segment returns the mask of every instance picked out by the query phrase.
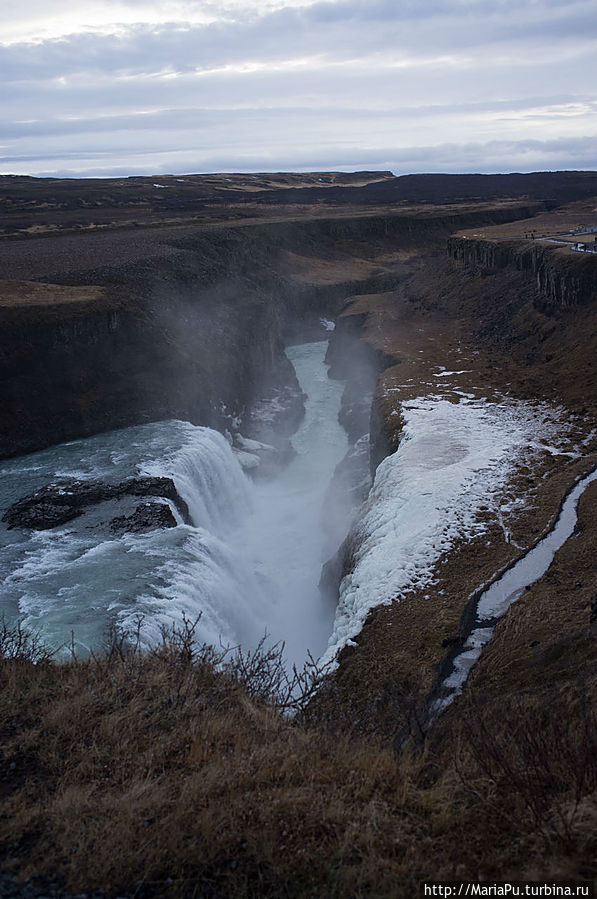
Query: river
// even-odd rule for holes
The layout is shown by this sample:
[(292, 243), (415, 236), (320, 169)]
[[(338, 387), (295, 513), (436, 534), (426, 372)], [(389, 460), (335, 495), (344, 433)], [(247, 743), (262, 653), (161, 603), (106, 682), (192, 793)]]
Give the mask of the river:
[(99, 648), (110, 623), (122, 631), (135, 629), (139, 620), (143, 643), (158, 642), (162, 628), (201, 615), (196, 631), (199, 641), (254, 648), (265, 633), (269, 642), (285, 641), (287, 662), (301, 665), (310, 651), (316, 658), (324, 651), (332, 627), (333, 611), (325, 607), (317, 588), (323, 562), (332, 551), (321, 511), (335, 467), (347, 450), (347, 436), (337, 421), (344, 383), (328, 379), (324, 361), (326, 341), (288, 347), (287, 353), (307, 398), (304, 420), (292, 440), (297, 456), (272, 479), (254, 482), (246, 476), (226, 438), (213, 430), (174, 420), (127, 428), (64, 444), (0, 463), (2, 512), (19, 498), (61, 478), (98, 479), (113, 483), (140, 473), (171, 476), (189, 507), (193, 523), (141, 534), (112, 535), (107, 524), (118, 512), (118, 500), (101, 503), (67, 525), (47, 531), (27, 531), (0, 526), (0, 606), (8, 622), (19, 618), (59, 653), (65, 654), (73, 636), (78, 652)]

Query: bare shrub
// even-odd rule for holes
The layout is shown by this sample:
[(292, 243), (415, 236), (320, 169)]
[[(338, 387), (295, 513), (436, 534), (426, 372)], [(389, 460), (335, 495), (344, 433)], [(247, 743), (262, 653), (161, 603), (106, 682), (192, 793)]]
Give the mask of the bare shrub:
[(236, 647), (223, 667), (223, 671), (237, 683), (244, 687), (252, 700), (268, 703), (281, 712), (302, 712), (316, 694), (330, 669), (331, 663), (320, 665), (309, 652), (307, 661), (300, 670), (294, 664), (290, 671), (284, 661), (284, 642), (268, 646), (264, 635), (254, 650), (245, 650), (240, 646)]
[(300, 670), (294, 665), (290, 670), (284, 658), (284, 642), (268, 645), (265, 635), (254, 649), (245, 649), (241, 646), (217, 648), (210, 644), (198, 642), (196, 634), (201, 615), (192, 620), (183, 614), (182, 622), (162, 627), (160, 643), (148, 648), (142, 644), (141, 633), (143, 620), (140, 616), (133, 631), (124, 632), (111, 625), (106, 635), (102, 652), (92, 654), (95, 679), (111, 682), (115, 686), (118, 681), (127, 694), (139, 687), (141, 678), (146, 677), (148, 668), (157, 665), (163, 677), (167, 678), (172, 694), (172, 704), (178, 709), (196, 695), (198, 677), (217, 677), (220, 684), (231, 690), (239, 688), (252, 700), (284, 713), (295, 713), (303, 710), (317, 692), (330, 666), (322, 666), (309, 654), (307, 661)]
[(9, 626), (4, 615), (0, 621), (0, 659), (6, 659), (32, 662), (36, 664), (42, 662), (47, 662), (52, 659), (53, 653), (44, 643), (38, 634), (23, 626), (22, 619)]

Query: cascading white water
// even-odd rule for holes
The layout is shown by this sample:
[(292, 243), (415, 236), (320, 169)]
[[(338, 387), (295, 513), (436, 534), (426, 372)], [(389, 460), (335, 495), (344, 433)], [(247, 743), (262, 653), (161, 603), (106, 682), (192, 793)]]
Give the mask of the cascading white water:
[[(255, 486), (253, 512), (248, 521), (243, 541), (252, 557), (255, 570), (260, 572), (269, 604), (268, 630), (273, 640), (286, 642), (286, 656), (289, 662), (301, 666), (309, 649), (316, 658), (324, 651), (333, 622), (333, 611), (323, 603), (318, 587), (322, 565), (337, 546), (329, 547), (327, 530), (322, 520), (323, 502), (336, 465), (344, 456), (348, 447), (347, 435), (337, 421), (344, 383), (329, 379), (323, 361), (328, 343), (320, 342), (288, 348), (287, 353), (295, 368), (300, 385), (307, 395), (305, 416), (292, 441), (297, 455), (276, 479)], [(348, 529), (350, 511), (346, 506), (342, 537)]]
[(323, 611), (317, 586), (321, 570), (324, 533), (320, 518), (323, 499), (335, 466), (346, 450), (346, 435), (337, 422), (343, 383), (328, 380), (323, 360), (327, 344), (315, 342), (288, 350), (307, 398), (305, 419), (293, 440), (298, 455), (274, 480), (253, 484), (242, 471), (228, 441), (218, 432), (179, 421), (161, 422), (108, 433), (1, 463), (2, 508), (62, 476), (117, 482), (139, 473), (172, 477), (179, 493), (188, 504), (193, 524), (167, 529), (115, 537), (108, 528), (109, 519), (121, 514), (117, 500), (102, 504), (60, 528), (39, 532), (1, 529), (0, 564), (0, 606), (9, 620), (20, 617), (54, 647), (71, 644), (71, 629), (80, 648), (98, 647), (109, 622), (133, 631), (142, 616), (141, 637), (147, 644), (160, 639), (160, 628), (202, 614), (196, 631), (199, 641), (254, 647), (267, 631), (272, 641), (287, 640), (289, 662), (303, 663), (308, 650), (318, 655), (325, 645), (332, 621)]
[(251, 504), (249, 484), (233, 454), (229, 444), (222, 434), (209, 428), (198, 428), (187, 424), (189, 439), (182, 447), (160, 459), (141, 467), (144, 473), (172, 478), (179, 494), (187, 503), (193, 523), (196, 527), (203, 527), (217, 533), (229, 531), (231, 521), (246, 514)]
[[(139, 617), (143, 619), (140, 629), (141, 636), (148, 645), (160, 639), (161, 630), (181, 622), (183, 615), (192, 621), (198, 620), (196, 634), (198, 641), (216, 644), (254, 646), (265, 632), (267, 625), (263, 589), (243, 546), (243, 528), (252, 508), (253, 488), (223, 435), (211, 429), (178, 422), (176, 427), (187, 436), (183, 445), (153, 461), (141, 466), (142, 473), (172, 478), (179, 494), (187, 503), (193, 526), (179, 525), (175, 532), (165, 531), (151, 532), (151, 547), (146, 547), (146, 556), (154, 556), (153, 581), (137, 596), (134, 604), (112, 604), (110, 608), (122, 630), (135, 631)], [(124, 539), (134, 547), (141, 538), (130, 536)]]
[(55, 480), (59, 476), (116, 482), (140, 473), (173, 477), (180, 494), (186, 501), (195, 526), (179, 524), (176, 528), (115, 537), (106, 523), (121, 513), (118, 502), (103, 503), (62, 527), (43, 532), (3, 531), (0, 561), (2, 609), (9, 618), (22, 617), (27, 625), (36, 629), (54, 647), (70, 642), (71, 630), (81, 648), (97, 648), (110, 621), (125, 629), (134, 629), (139, 616), (143, 616), (142, 636), (147, 642), (159, 639), (161, 627), (180, 621), (183, 613), (193, 620), (202, 612), (199, 637), (205, 640), (237, 642), (240, 632), (255, 635), (264, 631), (248, 605), (232, 608), (230, 597), (238, 593), (239, 582), (250, 590), (254, 581), (228, 540), (236, 518), (246, 517), (250, 508), (251, 487), (225, 438), (217, 432), (178, 421), (167, 421), (111, 432), (3, 463), (1, 470), (5, 507), (17, 498)]

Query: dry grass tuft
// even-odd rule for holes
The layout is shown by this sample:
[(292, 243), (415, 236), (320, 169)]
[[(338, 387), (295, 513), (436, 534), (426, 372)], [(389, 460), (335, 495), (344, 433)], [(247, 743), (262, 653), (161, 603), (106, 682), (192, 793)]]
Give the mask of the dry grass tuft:
[[(595, 717), (586, 703), (568, 704), (568, 736), (561, 738), (549, 715), (512, 707), (501, 719), (474, 708), (448, 718), (416, 749), (413, 740), (396, 753), (387, 738), (368, 726), (366, 736), (348, 717), (304, 710), (319, 673), (312, 671), (291, 689), (280, 671), (280, 651), (264, 650), (229, 658), (194, 643), (191, 623), (164, 636), (162, 645), (149, 653), (140, 653), (137, 641), (112, 637), (101, 655), (56, 665), (42, 655), (36, 663), (8, 650), (0, 660), (0, 790), (4, 807), (0, 822), (0, 864), (22, 876), (63, 876), (71, 890), (102, 888), (115, 895), (181, 897), (378, 897), (418, 893), (423, 879), (524, 876), (532, 865), (542, 865), (542, 875), (577, 876), (590, 870), (595, 846)], [(292, 706), (300, 712), (291, 718), (282, 711)], [(572, 718), (582, 726), (573, 740)]]

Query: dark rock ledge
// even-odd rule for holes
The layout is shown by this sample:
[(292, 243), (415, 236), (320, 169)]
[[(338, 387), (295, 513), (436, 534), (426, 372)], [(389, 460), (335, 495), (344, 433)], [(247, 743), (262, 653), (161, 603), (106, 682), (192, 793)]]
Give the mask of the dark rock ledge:
[(176, 527), (177, 523), (174, 515), (169, 505), (157, 502), (147, 502), (139, 505), (130, 516), (118, 516), (110, 522), (110, 530), (116, 534), (128, 532), (142, 533), (159, 528), (167, 528)]
[[(173, 502), (185, 523), (192, 524), (188, 506), (178, 493), (172, 479), (164, 477), (141, 476), (128, 479), (116, 484), (110, 484), (97, 480), (66, 479), (46, 486), (14, 503), (2, 517), (9, 529), (17, 527), (44, 530), (59, 526), (82, 515), (86, 509), (99, 503), (128, 496), (141, 496), (167, 499)], [(141, 532), (158, 527), (174, 527), (176, 522), (171, 510), (165, 503), (149, 502), (137, 506), (132, 515), (115, 517), (109, 525), (114, 532), (131, 531)]]

